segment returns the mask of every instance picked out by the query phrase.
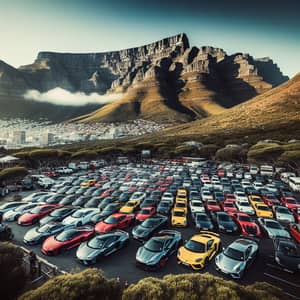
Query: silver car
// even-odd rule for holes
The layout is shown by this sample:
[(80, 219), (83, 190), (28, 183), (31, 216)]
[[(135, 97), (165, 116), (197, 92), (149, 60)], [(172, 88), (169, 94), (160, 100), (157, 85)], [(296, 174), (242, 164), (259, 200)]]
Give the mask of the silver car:
[(221, 253), (217, 255), (215, 259), (216, 269), (224, 273), (229, 275), (235, 279), (241, 279), (247, 267), (252, 264), (258, 253), (258, 244), (254, 241), (249, 239), (241, 238), (236, 240), (232, 243)]
[(280, 237), (291, 238), (291, 237), (288, 231), (286, 231), (282, 225), (277, 221), (273, 219), (263, 218), (258, 218), (258, 220), (259, 224), (266, 233), (272, 239)]
[(295, 222), (295, 219), (292, 213), (287, 207), (283, 206), (273, 206), (273, 210), (276, 218), (279, 222), (287, 224)]

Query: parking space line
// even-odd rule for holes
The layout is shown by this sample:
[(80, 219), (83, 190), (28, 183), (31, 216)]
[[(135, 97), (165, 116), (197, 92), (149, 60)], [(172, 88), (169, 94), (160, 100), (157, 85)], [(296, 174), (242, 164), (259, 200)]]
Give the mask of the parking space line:
[(300, 285), (293, 283), (279, 277), (268, 273), (264, 273), (265, 276), (270, 277), (277, 280), (281, 281), (287, 284), (295, 287), (300, 288)]
[(294, 299), (298, 299), (299, 300), (300, 298), (300, 297), (294, 295), (286, 292), (284, 292), (286, 295)]

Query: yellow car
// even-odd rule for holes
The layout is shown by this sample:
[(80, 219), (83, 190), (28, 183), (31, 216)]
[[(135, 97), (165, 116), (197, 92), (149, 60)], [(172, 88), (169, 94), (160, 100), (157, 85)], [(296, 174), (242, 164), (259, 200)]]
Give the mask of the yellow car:
[(257, 203), (261, 203), (264, 204), (264, 202), (260, 196), (254, 195), (250, 195), (249, 198), (249, 200), (252, 206), (253, 206)]
[(137, 209), (140, 204), (140, 200), (129, 200), (125, 205), (121, 207), (120, 212), (123, 213), (132, 213)]
[(195, 270), (200, 270), (204, 268), (207, 264), (214, 256), (220, 250), (221, 240), (219, 235), (215, 233), (207, 231), (201, 231), (200, 234), (195, 235), (190, 238), (183, 246), (179, 248), (177, 255), (178, 263), (188, 266)]
[(171, 224), (172, 226), (185, 227), (188, 225), (187, 220), (187, 211), (184, 209), (178, 208), (174, 208), (172, 211), (171, 220)]
[(255, 203), (253, 206), (254, 209), (257, 216), (257, 217), (268, 218), (273, 218), (273, 213), (271, 209), (264, 203)]
[(97, 181), (94, 179), (92, 179), (81, 183), (80, 186), (83, 187), (91, 187), (95, 185)]
[(176, 200), (174, 207), (176, 209), (181, 209), (185, 210), (185, 211), (187, 215), (188, 209), (187, 202), (177, 201)]
[(176, 195), (177, 196), (183, 196), (187, 197), (187, 193), (186, 189), (178, 189)]
[(175, 200), (176, 202), (179, 201), (187, 203), (188, 201), (187, 196), (183, 195), (177, 195)]

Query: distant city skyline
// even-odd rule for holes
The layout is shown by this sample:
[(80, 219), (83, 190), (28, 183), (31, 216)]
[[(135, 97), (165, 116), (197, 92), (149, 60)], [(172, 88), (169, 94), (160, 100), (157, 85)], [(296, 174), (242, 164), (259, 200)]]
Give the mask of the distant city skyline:
[(137, 0), (116, 1), (102, 0), (68, 0), (62, 1), (54, 0), (50, 1), (42, 0), (0, 0), (0, 37), (1, 41), (0, 54), (0, 59), (16, 67), (32, 63), (40, 51), (75, 52), (99, 52), (112, 51), (144, 45), (182, 32), (186, 33), (192, 46), (212, 46), (222, 48), (229, 54), (240, 52), (249, 53), (257, 58), (268, 56), (274, 60), (285, 74), (291, 77), (300, 72), (300, 20), (299, 16), (300, 4), (298, 0), (286, 0), (278, 3), (270, 0), (252, 0), (250, 3), (236, 0), (216, 0), (211, 3), (202, 0), (192, 1), (181, 1), (153, 0), (147, 4)]

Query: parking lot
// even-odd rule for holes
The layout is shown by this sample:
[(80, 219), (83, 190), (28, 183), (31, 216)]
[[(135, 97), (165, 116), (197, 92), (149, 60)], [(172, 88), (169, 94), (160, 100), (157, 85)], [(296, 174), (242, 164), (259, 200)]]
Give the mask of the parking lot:
[[(158, 277), (162, 277), (168, 274), (177, 274), (195, 272), (190, 268), (182, 265), (178, 265), (176, 255), (172, 255), (165, 266), (157, 271), (146, 271), (137, 267), (135, 258), (137, 250), (142, 243), (131, 237), (128, 246), (97, 262), (95, 267), (99, 268), (104, 271), (105, 275), (110, 278), (120, 277), (122, 282), (127, 281), (132, 284), (145, 277), (153, 276)], [(279, 267), (274, 260), (274, 248), (271, 240), (265, 234), (259, 241), (259, 255), (252, 265), (246, 271), (244, 276), (239, 282), (243, 284), (247, 284), (264, 281), (270, 283), (283, 289), (287, 295), (294, 299), (300, 296), (300, 279), (299, 272), (296, 274), (292, 274)], [(152, 167), (144, 166), (133, 166), (111, 167), (99, 169), (102, 177), (99, 181), (103, 180), (107, 182), (116, 174), (122, 170), (122, 174), (128, 172), (131, 174), (131, 179), (138, 174), (142, 176), (148, 173), (149, 177), (148, 180), (153, 179), (158, 180), (163, 177), (171, 176), (173, 172), (186, 179), (192, 174), (197, 174), (197, 167), (185, 167), (178, 170), (178, 166), (174, 166), (174, 172), (170, 164), (169, 170), (160, 166)], [(41, 245), (31, 246), (25, 245), (26, 248), (32, 250), (38, 255), (46, 259), (53, 264), (57, 265), (61, 269), (68, 272), (75, 270), (87, 268), (76, 260), (76, 248), (60, 254), (56, 256), (46, 256), (41, 253)], [(9, 226), (11, 227), (14, 234), (14, 243), (24, 246), (23, 239), (25, 233), (34, 226), (21, 226), (14, 222), (9, 222)], [(180, 231), (184, 241), (200, 231), (194, 227), (190, 211), (188, 215), (189, 226), (185, 228), (179, 228), (168, 226), (171, 229)], [(229, 276), (224, 275), (216, 270), (213, 258), (203, 270), (197, 272), (204, 273), (206, 272), (232, 280)], [(222, 244), (225, 249), (228, 245), (239, 237), (240, 233), (233, 234), (226, 234), (220, 233)], [(125, 230), (131, 234), (133, 225)], [(121, 186), (122, 178), (113, 181), (118, 181)], [(143, 188), (147, 193), (147, 183)], [(148, 187), (153, 185), (153, 183), (148, 182)], [(84, 176), (82, 172), (76, 176)], [(208, 171), (205, 167), (202, 172)], [(191, 185), (185, 188), (190, 190)], [(90, 174), (88, 178), (93, 178)]]

